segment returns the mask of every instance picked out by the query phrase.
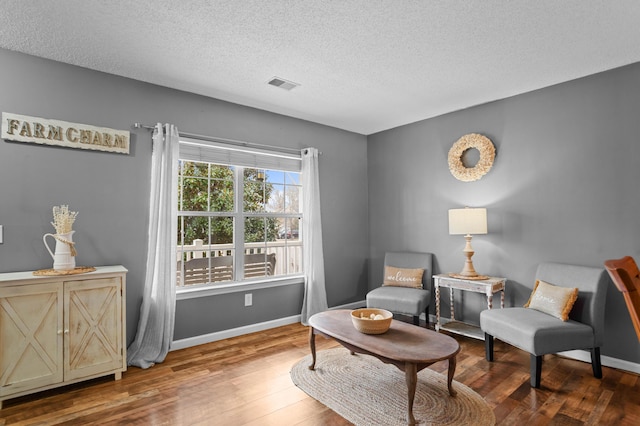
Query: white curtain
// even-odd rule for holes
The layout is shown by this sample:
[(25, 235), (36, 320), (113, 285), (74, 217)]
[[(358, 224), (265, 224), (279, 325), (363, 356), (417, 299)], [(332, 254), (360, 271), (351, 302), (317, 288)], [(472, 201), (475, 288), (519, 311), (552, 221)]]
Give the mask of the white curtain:
[(305, 270), (305, 289), (301, 317), (301, 323), (308, 326), (308, 319), (314, 314), (328, 309), (325, 284), (324, 260), (323, 253), (319, 179), (318, 166), (318, 151), (314, 148), (307, 148), (302, 151), (302, 179), (304, 187), (302, 205), (303, 209), (302, 234), (304, 239), (303, 250), (303, 262)]
[(147, 368), (164, 360), (173, 337), (175, 320), (176, 286), (176, 272), (177, 264), (175, 256), (177, 241), (177, 185), (179, 137), (178, 130), (174, 125), (166, 124), (164, 129), (159, 122), (153, 132), (153, 147), (151, 173), (151, 194), (150, 198), (147, 258), (144, 290), (136, 338), (127, 350), (127, 361), (129, 365)]

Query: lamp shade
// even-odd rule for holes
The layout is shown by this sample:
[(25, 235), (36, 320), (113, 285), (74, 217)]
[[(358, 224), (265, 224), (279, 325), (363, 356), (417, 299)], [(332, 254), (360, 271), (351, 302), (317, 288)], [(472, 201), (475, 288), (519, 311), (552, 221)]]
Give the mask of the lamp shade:
[(487, 223), (486, 208), (471, 208), (468, 207), (460, 209), (449, 209), (449, 235), (470, 234), (487, 234)]

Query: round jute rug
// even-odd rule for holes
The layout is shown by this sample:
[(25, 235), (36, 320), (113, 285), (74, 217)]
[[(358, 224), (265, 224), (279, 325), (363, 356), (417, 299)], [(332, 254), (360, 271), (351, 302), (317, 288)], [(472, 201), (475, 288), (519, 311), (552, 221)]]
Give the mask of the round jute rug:
[[(407, 387), (404, 373), (393, 365), (385, 364), (371, 356), (358, 354), (352, 355), (345, 348), (335, 348), (317, 352), (315, 371), (307, 369), (311, 362), (311, 355), (306, 356), (293, 366), (290, 373), (292, 382), (306, 393), (356, 425), (369, 426), (407, 425)], [(454, 380), (453, 385), (458, 394), (454, 397), (449, 396), (446, 376), (426, 368), (418, 373), (418, 381), (413, 410), (415, 418), (422, 425), (495, 425), (495, 414), (481, 396), (465, 385)]]

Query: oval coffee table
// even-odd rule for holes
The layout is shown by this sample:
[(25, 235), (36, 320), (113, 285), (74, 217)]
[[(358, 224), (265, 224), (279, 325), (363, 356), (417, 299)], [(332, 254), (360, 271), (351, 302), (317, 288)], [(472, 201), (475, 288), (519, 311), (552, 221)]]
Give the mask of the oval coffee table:
[(308, 368), (314, 371), (316, 360), (315, 335), (318, 334), (332, 338), (353, 353), (360, 353), (373, 356), (385, 363), (391, 364), (404, 371), (408, 390), (408, 405), (407, 410), (409, 424), (414, 425), (416, 421), (413, 414), (413, 405), (417, 382), (417, 372), (439, 361), (448, 360), (448, 389), (451, 396), (455, 396), (457, 392), (451, 387), (456, 366), (456, 355), (460, 352), (460, 347), (456, 340), (448, 336), (420, 327), (399, 321), (393, 319), (389, 330), (383, 334), (375, 335), (364, 334), (356, 330), (350, 317), (351, 310), (330, 310), (313, 315), (309, 320), (310, 329), (309, 342), (312, 355), (312, 363)]

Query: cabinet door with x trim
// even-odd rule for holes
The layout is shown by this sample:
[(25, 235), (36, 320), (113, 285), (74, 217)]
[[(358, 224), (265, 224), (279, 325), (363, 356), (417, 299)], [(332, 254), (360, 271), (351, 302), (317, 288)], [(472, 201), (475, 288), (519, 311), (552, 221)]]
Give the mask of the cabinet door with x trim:
[(63, 381), (62, 358), (63, 360), (63, 284), (58, 282), (0, 288), (0, 397), (29, 389), (47, 386)]
[(121, 319), (122, 311), (121, 282), (119, 278), (106, 278), (93, 280), (65, 282), (64, 291), (65, 332), (64, 351), (64, 374), (65, 380), (72, 380), (122, 368), (123, 359), (122, 336), (122, 323)]

